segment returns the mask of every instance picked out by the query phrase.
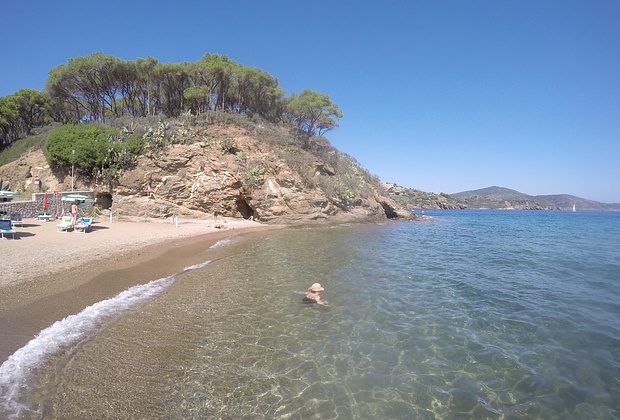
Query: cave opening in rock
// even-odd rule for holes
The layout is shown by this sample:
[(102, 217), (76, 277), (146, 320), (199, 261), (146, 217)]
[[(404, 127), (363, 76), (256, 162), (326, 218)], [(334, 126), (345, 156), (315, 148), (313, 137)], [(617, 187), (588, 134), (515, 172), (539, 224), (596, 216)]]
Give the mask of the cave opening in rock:
[(236, 205), (237, 209), (241, 214), (244, 219), (256, 219), (257, 217), (256, 211), (247, 203), (245, 199), (239, 197), (236, 201)]
[(96, 196), (96, 200), (95, 205), (102, 209), (109, 209), (112, 207), (113, 201), (112, 194), (105, 192), (107, 193), (98, 193)]
[(384, 210), (385, 214), (388, 219), (397, 218), (398, 216), (397, 212), (395, 211), (393, 207), (384, 202), (381, 203), (381, 204)]

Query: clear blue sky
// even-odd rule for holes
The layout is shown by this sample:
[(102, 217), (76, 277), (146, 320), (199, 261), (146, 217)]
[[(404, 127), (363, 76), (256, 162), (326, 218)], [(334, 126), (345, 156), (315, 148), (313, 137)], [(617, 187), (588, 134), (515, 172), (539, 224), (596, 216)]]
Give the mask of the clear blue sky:
[(567, 193), (602, 202), (620, 202), (620, 0), (478, 0), (326, 1), (300, 2), (288, 0), (193, 1), (130, 1), (7, 0), (0, 2), (0, 38), (4, 47), (0, 67), (0, 97), (24, 88), (43, 89), (49, 70), (72, 58), (99, 51), (127, 60), (151, 56), (162, 62), (196, 61), (206, 52), (226, 54), (240, 64), (261, 68), (276, 77), (288, 95), (309, 88), (329, 95), (345, 114), (339, 128), (326, 134), (335, 147), (355, 157), (361, 165), (383, 180), (426, 191), (452, 193), (498, 185), (534, 195)]

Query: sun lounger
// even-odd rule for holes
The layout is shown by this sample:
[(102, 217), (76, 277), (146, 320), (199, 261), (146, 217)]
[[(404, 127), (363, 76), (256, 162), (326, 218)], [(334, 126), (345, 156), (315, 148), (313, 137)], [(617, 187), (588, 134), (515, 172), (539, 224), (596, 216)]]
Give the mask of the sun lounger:
[(12, 229), (12, 224), (10, 219), (3, 219), (1, 220), (0, 221), (0, 238), (4, 239), (6, 234), (11, 234), (14, 240), (15, 236), (15, 230)]
[(53, 217), (50, 213), (46, 212), (39, 212), (37, 216), (37, 219), (41, 221), (49, 221)]
[(58, 233), (59, 232), (68, 232), (68, 231), (73, 229), (73, 218), (70, 216), (63, 216), (60, 222), (56, 225)]
[(18, 225), (22, 227), (23, 227), (23, 223), (22, 214), (20, 213), (13, 213), (12, 212), (11, 217), (12, 226), (16, 226)]
[(92, 226), (92, 218), (88, 217), (82, 217), (79, 223), (77, 223), (74, 227), (74, 232), (79, 233), (85, 233), (90, 231)]

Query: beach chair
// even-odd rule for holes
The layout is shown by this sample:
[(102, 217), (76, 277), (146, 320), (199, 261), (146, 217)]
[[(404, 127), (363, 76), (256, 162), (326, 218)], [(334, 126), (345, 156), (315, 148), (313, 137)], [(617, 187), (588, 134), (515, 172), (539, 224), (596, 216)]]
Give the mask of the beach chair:
[(85, 233), (90, 231), (92, 226), (92, 218), (88, 217), (82, 217), (79, 223), (77, 223), (74, 227), (74, 232), (79, 233)]
[(43, 211), (39, 211), (37, 217), (38, 220), (47, 222), (48, 221), (52, 219), (53, 217), (49, 212)]
[(61, 222), (56, 225), (57, 229), (57, 232), (68, 232), (68, 231), (73, 229), (73, 218), (70, 216), (63, 216), (60, 221)]
[(15, 238), (15, 230), (12, 229), (12, 224), (10, 219), (1, 219), (0, 222), (0, 238), (4, 239), (6, 234), (11, 234), (13, 239)]
[(16, 226), (18, 225), (21, 227), (23, 227), (23, 223), (22, 214), (20, 213), (13, 213), (12, 212), (11, 217), (12, 226)]

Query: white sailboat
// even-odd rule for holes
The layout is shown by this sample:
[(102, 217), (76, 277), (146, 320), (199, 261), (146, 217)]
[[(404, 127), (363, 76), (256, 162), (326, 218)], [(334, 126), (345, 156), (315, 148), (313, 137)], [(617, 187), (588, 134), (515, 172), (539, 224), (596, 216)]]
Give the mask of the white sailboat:
[(575, 212), (576, 211), (576, 207), (574, 203), (573, 206), (572, 211)]

